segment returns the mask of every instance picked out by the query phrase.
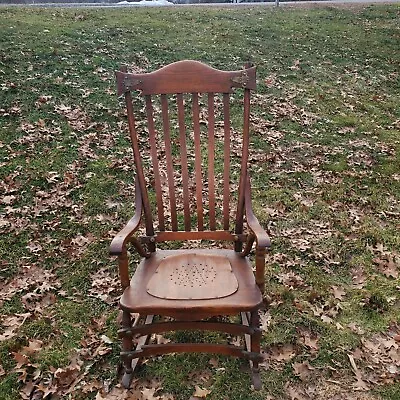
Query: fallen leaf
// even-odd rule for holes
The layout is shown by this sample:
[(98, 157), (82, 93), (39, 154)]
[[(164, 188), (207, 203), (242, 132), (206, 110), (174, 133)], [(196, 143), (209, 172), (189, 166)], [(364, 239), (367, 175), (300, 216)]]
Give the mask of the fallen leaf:
[(387, 255), (385, 259), (377, 258), (373, 258), (373, 262), (377, 264), (378, 266), (379, 271), (387, 277), (390, 278), (390, 277), (396, 279), (399, 277), (399, 273), (398, 266), (395, 260), (394, 256)]
[(143, 400), (157, 400), (161, 398), (159, 396), (155, 396), (155, 393), (160, 389), (158, 388), (145, 388), (143, 389), (142, 390)]
[(261, 329), (266, 332), (271, 322), (272, 317), (268, 311), (260, 313), (260, 321)]
[(357, 334), (363, 335), (365, 332), (365, 331), (353, 322), (354, 323), (349, 323), (347, 326), (350, 330)]
[(296, 354), (295, 350), (293, 345), (289, 344), (283, 344), (285, 345), (280, 345), (272, 346), (268, 355), (266, 355), (266, 358), (269, 358), (273, 360), (280, 361), (287, 361), (293, 358)]
[(204, 389), (196, 385), (195, 387), (195, 391), (193, 395), (194, 397), (203, 398), (207, 397), (211, 392), (210, 390), (206, 389)]
[(13, 352), (13, 357), (17, 364), (15, 368), (18, 369), (22, 367), (22, 366), (30, 363), (29, 358), (24, 354)]
[(108, 336), (104, 335), (100, 335), (102, 336), (100, 337), (103, 342), (107, 344), (111, 344), (113, 343), (113, 339), (112, 341)]
[(215, 368), (218, 368), (219, 364), (219, 361), (217, 359), (213, 358), (212, 358), (209, 360), (209, 364)]
[(297, 362), (293, 364), (293, 368), (294, 372), (297, 376), (299, 376), (302, 381), (306, 381), (311, 374), (311, 370), (312, 372), (315, 368), (311, 366), (310, 365), (308, 361), (306, 361), (302, 363), (297, 363)]
[(65, 387), (67, 387), (71, 385), (78, 375), (80, 370), (80, 366), (75, 364), (76, 365), (72, 365), (65, 367), (67, 368), (59, 368), (54, 372), (54, 376), (60, 386)]
[(317, 351), (319, 348), (318, 342), (319, 338), (317, 336), (313, 335), (312, 336), (310, 332), (305, 332), (303, 338), (304, 344), (312, 350)]
[(328, 324), (331, 324), (333, 322), (332, 318), (329, 317), (325, 315), (322, 315), (321, 318), (322, 321)]
[(28, 346), (24, 346), (22, 349), (22, 353), (25, 355), (31, 355), (41, 350), (43, 343), (41, 340), (35, 339), (30, 339), (29, 342)]
[(11, 195), (7, 195), (9, 196), (4, 196), (1, 198), (1, 202), (4, 204), (9, 205), (11, 204), (15, 201), (16, 197), (17, 196)]
[(300, 287), (304, 285), (304, 282), (302, 278), (298, 275), (291, 271), (286, 273), (281, 273), (277, 275), (276, 276), (281, 283), (285, 286), (289, 287), (290, 288), (296, 288)]
[(156, 336), (156, 340), (157, 344), (166, 344), (171, 342), (171, 340), (166, 338), (162, 335), (157, 335), (159, 334), (155, 335)]
[(342, 300), (346, 293), (343, 288), (337, 286), (333, 286), (331, 287), (334, 295), (334, 298), (338, 300)]
[(287, 383), (285, 386), (286, 393), (288, 394), (290, 400), (308, 400), (309, 398), (304, 392), (301, 388), (296, 388)]

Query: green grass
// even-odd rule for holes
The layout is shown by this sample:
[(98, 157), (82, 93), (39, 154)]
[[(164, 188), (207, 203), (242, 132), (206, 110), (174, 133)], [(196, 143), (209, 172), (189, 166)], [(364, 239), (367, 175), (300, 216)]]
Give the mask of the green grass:
[[(61, 398), (69, 398), (68, 390), (53, 378), (56, 370), (78, 365), (84, 377), (74, 389), (78, 398), (95, 398), (99, 387), (112, 389), (118, 382), (117, 296), (118, 290), (116, 263), (106, 252), (112, 236), (133, 214), (134, 174), (122, 102), (116, 97), (113, 71), (123, 64), (149, 72), (180, 59), (196, 59), (225, 70), (239, 69), (248, 59), (257, 65), (257, 90), (251, 110), (257, 121), (252, 128), (251, 153), (255, 155), (250, 164), (255, 212), (261, 223), (271, 231), (273, 242), (267, 269), (271, 322), (261, 341), (270, 366), (262, 368), (263, 391), (251, 392), (247, 365), (241, 361), (203, 355), (175, 355), (152, 359), (140, 369), (135, 389), (158, 387), (157, 395), (170, 394), (177, 400), (189, 399), (197, 386), (210, 390), (209, 399), (292, 399), (294, 390), (305, 399), (313, 390), (316, 397), (359, 398), (354, 390), (355, 377), (347, 355), (359, 347), (365, 353), (355, 361), (370, 389), (367, 399), (398, 399), (399, 387), (396, 376), (388, 374), (388, 350), (381, 350), (374, 372), (368, 367), (372, 362), (364, 341), (390, 337), (400, 333), (400, 280), (385, 276), (377, 265), (392, 257), (399, 270), (400, 160), (399, 7), (395, 5), (343, 7), (279, 7), (139, 9), (46, 9), (0, 8), (0, 189), (1, 221), (0, 252), (2, 333), (13, 315), (20, 325), (9, 339), (0, 342), (1, 399), (17, 399), (33, 378), (37, 387), (54, 389)], [(41, 341), (40, 349), (29, 354), (26, 379), (17, 371), (13, 353), (24, 352), (31, 341)], [(291, 344), (295, 354), (281, 362), (269, 357), (275, 348)], [(303, 380), (296, 376), (293, 364), (309, 361), (314, 373)], [(232, 122), (240, 127), (240, 93), (233, 98)], [(352, 280), (361, 268), (366, 281), (357, 287)], [(345, 294), (341, 300), (333, 297), (332, 286), (343, 288)], [(307, 334), (318, 339), (314, 351), (304, 341)], [(141, 137), (141, 145), (146, 148), (147, 134)], [(294, 284), (284, 279), (295, 274)], [(175, 145), (172, 155), (177, 156), (179, 148)], [(221, 164), (216, 165), (217, 174), (222, 172)], [(174, 337), (188, 340), (187, 334)], [(194, 333), (194, 341), (204, 338)]]

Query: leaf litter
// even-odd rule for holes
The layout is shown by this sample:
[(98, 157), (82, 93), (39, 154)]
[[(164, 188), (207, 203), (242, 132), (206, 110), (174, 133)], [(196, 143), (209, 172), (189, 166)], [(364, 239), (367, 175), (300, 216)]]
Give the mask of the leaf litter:
[[(388, 312), (382, 304), (399, 305), (399, 249), (394, 240), (379, 237), (368, 225), (392, 232), (398, 227), (399, 201), (390, 187), (383, 188), (388, 204), (369, 190), (389, 178), (379, 166), (384, 158), (395, 165), (398, 144), (379, 135), (382, 130), (394, 131), (399, 129), (399, 117), (388, 112), (387, 121), (369, 120), (369, 131), (361, 135), (351, 121), (336, 124), (324, 112), (324, 97), (330, 96), (330, 90), (316, 98), (310, 93), (304, 98), (304, 88), (291, 83), (284, 74), (270, 71), (259, 77), (269, 90), (278, 90), (277, 94), (257, 93), (251, 101), (258, 112), (252, 115), (254, 141), (251, 162), (254, 191), (263, 223), (270, 231), (277, 245), (270, 256), (271, 277), (270, 309), (261, 315), (264, 334), (263, 348), (265, 373), (290, 369), (292, 374), (283, 385), (283, 395), (290, 399), (344, 398), (355, 399), (373, 399), (370, 389), (398, 381), (400, 366), (400, 330), (391, 313), (385, 325), (376, 331), (360, 320), (349, 320), (350, 307), (384, 317)], [(1, 107), (2, 127), (14, 134), (0, 141), (0, 149), (5, 155), (0, 164), (6, 170), (0, 183), (2, 212), (0, 230), (20, 252), (1, 262), (0, 302), (3, 307), (1, 343), (12, 343), (7, 354), (14, 364), (0, 365), (0, 376), (17, 373), (21, 398), (67, 398), (78, 393), (100, 399), (160, 399), (175, 398), (163, 391), (163, 382), (138, 379), (129, 392), (117, 385), (117, 371), (110, 379), (97, 371), (117, 369), (110, 357), (118, 353), (115, 327), (110, 330), (107, 319), (113, 312), (120, 291), (116, 270), (106, 267), (111, 259), (98, 253), (99, 246), (106, 247), (116, 227), (124, 224), (125, 204), (132, 199), (134, 183), (118, 177), (131, 171), (131, 151), (125, 146), (117, 147), (127, 130), (116, 105), (105, 105), (91, 100), (99, 94), (114, 95), (110, 68), (99, 65), (92, 70), (97, 86), (88, 91), (87, 84), (76, 75), (77, 67), (70, 58), (71, 44), (66, 40), (52, 50), (56, 58), (61, 51), (68, 66), (64, 72), (38, 72), (37, 65), (28, 65), (28, 80), (39, 84), (43, 79), (79, 95), (70, 99), (60, 92), (50, 93), (49, 88), (36, 89), (33, 98), (26, 101), (12, 94), (26, 83), (11, 72), (1, 87), (2, 92), (12, 96)], [(79, 306), (87, 295), (106, 312), (75, 325), (84, 332), (69, 350), (63, 365), (41, 364), (43, 354), (60, 345), (56, 335), (69, 336), (56, 321), (59, 308), (67, 301)], [(81, 260), (87, 260), (91, 270), (82, 278), (78, 275), (71, 288), (62, 272), (64, 266), (60, 260), (75, 263), (79, 270)], [(100, 177), (98, 184), (106, 191), (109, 177), (117, 178), (119, 189), (97, 194), (103, 203), (98, 207), (85, 192), (85, 187)], [(192, 374), (192, 397), (213, 398), (213, 388)], [(335, 331), (356, 337), (356, 343), (329, 348), (325, 338)], [(285, 307), (296, 322), (294, 329), (272, 339), (268, 335), (286, 318)], [(309, 67), (304, 57), (296, 56), (287, 60), (287, 74), (300, 74)], [(339, 94), (352, 112), (359, 107), (349, 87), (342, 86)], [(147, 55), (136, 55), (139, 65), (132, 64), (134, 71), (154, 70)], [(167, 220), (170, 216), (165, 163), (160, 156)], [(42, 321), (49, 321), (53, 334), (40, 336), (31, 327)], [(315, 361), (328, 346), (332, 363), (320, 368)], [(310, 274), (310, 265), (328, 275), (324, 286)], [(240, 138), (237, 131), (231, 131), (235, 157), (240, 155)], [(371, 288), (375, 284), (389, 288), (383, 299)], [(267, 172), (270, 189), (281, 196), (268, 195), (262, 178)], [(334, 143), (325, 143), (321, 138), (331, 133), (327, 129), (336, 130)], [(388, 99), (383, 94), (372, 96), (377, 108)], [(211, 368), (224, 370), (220, 360), (210, 359)], [(66, 151), (72, 151), (60, 167), (57, 156)], [(181, 173), (176, 171), (177, 193), (181, 196)], [(360, 82), (367, 78), (361, 73), (347, 71)], [(335, 352), (346, 354), (346, 361), (335, 362)], [(140, 139), (143, 147), (149, 151), (145, 133)], [(159, 335), (153, 339), (161, 343), (171, 339)], [(45, 167), (38, 166), (38, 157), (47, 160)], [(216, 138), (221, 138), (222, 128), (217, 124)], [(155, 178), (150, 175), (145, 177), (152, 186)], [(194, 184), (191, 180), (190, 197), (194, 196)], [(84, 24), (86, 15), (74, 18)], [(398, 174), (392, 173), (393, 182), (399, 182)], [(202, 121), (207, 121), (207, 112), (203, 109)], [(223, 183), (222, 176), (217, 176), (217, 186)], [(143, 158), (150, 164), (150, 154)], [(99, 114), (109, 116), (106, 122)], [(70, 268), (66, 274), (74, 278)], [(77, 285), (81, 278), (85, 287)], [(160, 154), (166, 153), (160, 144)]]

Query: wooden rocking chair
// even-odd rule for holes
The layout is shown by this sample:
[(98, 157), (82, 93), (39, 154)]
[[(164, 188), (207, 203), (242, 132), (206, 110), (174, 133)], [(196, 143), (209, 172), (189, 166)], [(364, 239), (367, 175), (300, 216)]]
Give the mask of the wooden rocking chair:
[[(250, 93), (256, 86), (256, 68), (248, 65), (242, 70), (231, 72), (219, 71), (197, 61), (179, 61), (151, 73), (128, 73), (125, 66), (116, 73), (119, 96), (124, 94), (136, 170), (136, 213), (111, 242), (110, 254), (118, 256), (120, 278), (124, 292), (120, 300), (120, 307), (123, 313), (122, 328), (119, 332), (122, 342), (121, 356), (125, 367), (123, 385), (128, 388), (139, 359), (149, 356), (183, 352), (216, 353), (244, 358), (250, 361), (254, 388), (261, 389), (259, 372), (261, 331), (258, 310), (263, 306), (265, 253), (270, 244), (270, 239), (253, 214), (251, 203), (250, 180), (247, 171), (249, 139)], [(214, 331), (244, 336), (245, 347), (226, 344), (192, 343), (148, 344), (148, 338), (153, 334), (179, 330)], [(230, 94), (236, 87), (244, 89), (243, 102), (238, 103), (244, 112), (243, 132), (236, 143), (231, 140)], [(208, 249), (190, 248), (179, 250), (156, 250), (156, 243), (171, 241), (193, 241), (194, 240), (233, 242), (233, 250), (216, 247)], [(130, 281), (128, 270), (127, 244), (132, 244), (143, 259)], [(232, 172), (231, 147), (242, 141), (237, 169)], [(134, 116), (134, 104), (143, 98), (146, 124)], [(226, 323), (215, 317), (222, 316), (240, 316), (242, 323)], [(255, 241), (255, 277), (248, 256)], [(134, 237), (144, 216), (145, 236)], [(139, 90), (142, 96), (133, 97), (131, 92)], [(236, 177), (238, 184), (234, 190), (231, 181)], [(216, 157), (222, 153), (221, 162), (217, 164)], [(236, 203), (232, 211), (230, 205), (234, 197)], [(155, 315), (164, 319), (153, 322)]]

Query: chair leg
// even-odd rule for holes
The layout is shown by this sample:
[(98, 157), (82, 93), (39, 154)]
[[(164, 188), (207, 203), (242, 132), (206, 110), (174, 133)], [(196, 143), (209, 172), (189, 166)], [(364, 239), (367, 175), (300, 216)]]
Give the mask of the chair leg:
[[(122, 355), (125, 372), (122, 378), (122, 384), (125, 388), (129, 389), (136, 368), (139, 364), (140, 358), (135, 358), (133, 359), (127, 355)], [(131, 335), (127, 334), (122, 340), (122, 349), (124, 353), (130, 353), (133, 349), (133, 339)], [(129, 312), (123, 311), (123, 316), (121, 325), (123, 329), (132, 329), (132, 321), (131, 316)], [(150, 335), (145, 335), (139, 337), (137, 341), (136, 350), (140, 350), (140, 349), (149, 342)], [(153, 323), (154, 316), (152, 315), (146, 315), (144, 323), (145, 325)], [(134, 325), (140, 320), (140, 316), (135, 320)]]
[[(255, 332), (249, 335), (245, 334), (245, 338), (246, 350), (256, 353), (260, 353), (260, 344), (262, 332), (260, 328), (260, 320), (258, 310), (251, 312), (241, 312), (242, 323), (247, 326), (254, 328)], [(251, 371), (253, 387), (257, 390), (260, 390), (262, 387), (260, 375), (259, 370), (259, 361), (253, 360), (255, 361), (250, 360), (249, 362)]]
[[(125, 356), (121, 356), (124, 368), (124, 374), (122, 379), (122, 383), (125, 388), (129, 388), (133, 376), (133, 372), (131, 360)], [(133, 341), (131, 336), (127, 335), (122, 338), (122, 349), (124, 352), (133, 351)], [(126, 311), (123, 311), (121, 325), (122, 329), (130, 329), (132, 325), (132, 321), (130, 313)]]
[[(251, 312), (251, 319), (250, 323), (251, 327), (255, 328), (256, 330), (251, 336), (251, 352), (260, 353), (260, 343), (261, 339), (260, 320), (258, 310)], [(252, 382), (255, 390), (261, 390), (262, 386), (259, 369), (259, 361), (253, 361), (251, 366), (252, 374)]]

